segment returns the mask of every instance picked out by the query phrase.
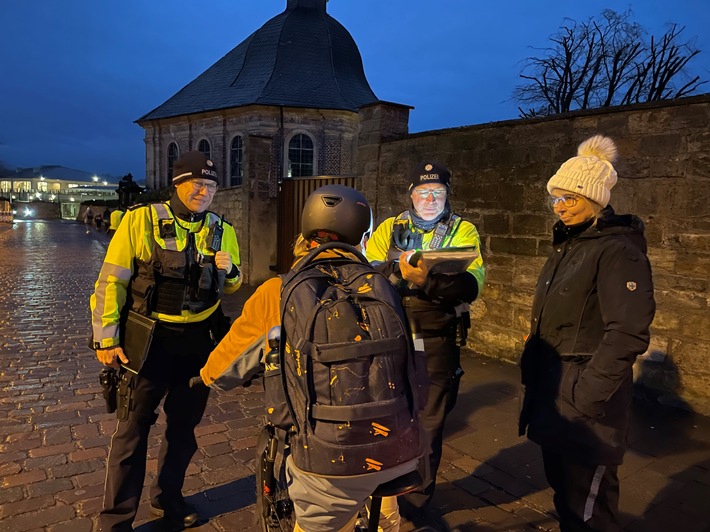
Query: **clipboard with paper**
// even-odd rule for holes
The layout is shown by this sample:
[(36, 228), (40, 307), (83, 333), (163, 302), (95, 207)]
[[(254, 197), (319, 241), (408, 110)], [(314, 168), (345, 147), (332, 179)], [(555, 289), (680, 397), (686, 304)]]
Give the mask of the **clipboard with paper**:
[(420, 258), (428, 268), (430, 273), (439, 273), (452, 274), (466, 271), (479, 255), (477, 246), (465, 246), (463, 247), (454, 247), (431, 250), (421, 250), (414, 253), (408, 260), (411, 265), (416, 266)]

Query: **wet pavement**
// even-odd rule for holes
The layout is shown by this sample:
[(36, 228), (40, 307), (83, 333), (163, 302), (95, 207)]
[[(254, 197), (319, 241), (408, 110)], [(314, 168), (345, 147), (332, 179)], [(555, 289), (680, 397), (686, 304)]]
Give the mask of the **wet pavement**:
[[(107, 448), (116, 423), (114, 415), (106, 413), (97, 375), (102, 368), (86, 345), (89, 331), (88, 299), (100, 267), (108, 239), (105, 233), (86, 232), (83, 224), (61, 221), (0, 224), (0, 486), (0, 531), (95, 531), (102, 498)], [(435, 503), (450, 528), (465, 531), (557, 530), (550, 490), (546, 486), (538, 447), (516, 436), (518, 374), (516, 366), (467, 352), (463, 358), (464, 375), (458, 402), (448, 426)], [(643, 532), (675, 530), (710, 531), (710, 419), (639, 398), (634, 404), (629, 453), (620, 469), (622, 524), (627, 531)], [(253, 517), (255, 448), (261, 413), (262, 387), (258, 385), (228, 393), (213, 393), (205, 417), (197, 430), (199, 449), (189, 469), (185, 485), (186, 498), (199, 509), (206, 521), (192, 530), (203, 531), (257, 530)], [(147, 486), (155, 475), (159, 441), (165, 426), (162, 412), (150, 436)], [(148, 510), (148, 500), (143, 498), (135, 529), (144, 532), (163, 529)], [(253, 289), (247, 286), (225, 300), (226, 312), (234, 316)], [(402, 531), (412, 531), (412, 525), (404, 522)]]

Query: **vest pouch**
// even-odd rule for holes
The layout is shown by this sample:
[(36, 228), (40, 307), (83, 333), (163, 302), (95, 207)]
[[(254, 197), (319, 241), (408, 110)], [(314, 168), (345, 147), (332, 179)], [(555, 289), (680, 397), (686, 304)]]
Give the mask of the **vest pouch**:
[(157, 248), (161, 259), (152, 263), (155, 270), (156, 280), (155, 311), (166, 314), (179, 315), (183, 308), (186, 286), (186, 257), (184, 253), (180, 252), (173, 252)]
[(184, 252), (174, 252), (166, 250), (161, 250), (159, 262), (153, 264), (154, 267), (162, 276), (167, 278), (184, 279), (186, 271), (186, 257)]
[(211, 263), (204, 263), (200, 264), (195, 264), (191, 266), (188, 289), (188, 297), (186, 302), (192, 312), (200, 312), (214, 305), (219, 299), (218, 275), (215, 271), (215, 265)]
[(203, 301), (213, 301), (214, 296), (218, 291), (215, 280), (214, 270), (215, 266), (211, 263), (203, 263), (201, 264), (195, 264), (191, 267), (190, 284), (190, 298), (192, 302)]
[(153, 309), (153, 298), (155, 291), (155, 280), (139, 276), (138, 276), (131, 281), (131, 294), (133, 302), (131, 307), (134, 312), (149, 317)]

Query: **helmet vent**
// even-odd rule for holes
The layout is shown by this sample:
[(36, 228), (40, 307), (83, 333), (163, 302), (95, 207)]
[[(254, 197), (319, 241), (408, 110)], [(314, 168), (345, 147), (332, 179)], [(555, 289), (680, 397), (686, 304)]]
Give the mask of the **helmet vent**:
[(333, 207), (339, 204), (343, 199), (342, 197), (334, 196), (327, 196), (323, 195), (322, 199), (326, 206), (331, 207)]

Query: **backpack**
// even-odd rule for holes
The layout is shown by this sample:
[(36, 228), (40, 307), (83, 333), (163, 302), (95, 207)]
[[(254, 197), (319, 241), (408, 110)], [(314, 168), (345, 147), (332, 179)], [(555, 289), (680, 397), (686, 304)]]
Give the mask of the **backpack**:
[[(374, 269), (363, 255), (350, 245), (331, 241), (311, 251), (283, 278), (280, 307), (281, 321), (280, 363), (285, 402), (291, 417), (290, 453), (296, 467), (306, 472), (332, 476), (357, 475), (386, 469), (417, 458), (422, 452), (418, 416), (420, 404), (416, 375), (426, 375), (425, 363), (417, 367), (406, 318), (398, 292), (385, 276)], [(330, 251), (326, 259), (319, 258), (325, 251)]]

